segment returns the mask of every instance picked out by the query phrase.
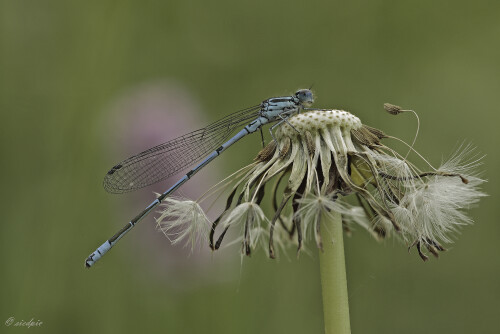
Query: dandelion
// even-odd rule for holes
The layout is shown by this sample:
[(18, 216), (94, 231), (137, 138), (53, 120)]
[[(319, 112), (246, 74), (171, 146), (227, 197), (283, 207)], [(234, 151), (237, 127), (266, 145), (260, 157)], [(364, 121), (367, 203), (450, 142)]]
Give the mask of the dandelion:
[[(471, 146), (463, 146), (438, 168), (434, 168), (417, 152), (410, 145), (375, 128), (362, 124), (359, 118), (344, 110), (309, 110), (291, 117), (276, 130), (273, 140), (259, 152), (254, 162), (224, 181), (224, 187), (232, 185), (224, 210), (212, 223), (207, 240), (212, 250), (220, 249), (229, 228), (239, 228), (242, 254), (250, 255), (255, 248), (264, 247), (272, 259), (277, 256), (276, 248), (283, 249), (291, 245), (299, 252), (310, 239), (325, 253), (320, 253), (326, 328), (337, 328), (339, 332), (349, 332), (346, 279), (343, 252), (342, 230), (349, 234), (357, 224), (378, 239), (393, 236), (403, 241), (409, 249), (415, 247), (422, 260), (428, 260), (427, 252), (437, 257), (445, 249), (442, 244), (451, 242), (459, 228), (473, 221), (464, 213), (484, 195), (478, 188), (484, 182), (476, 170), (482, 162)], [(384, 144), (390, 139), (401, 141), (409, 148), (405, 157)], [(274, 213), (267, 216), (261, 206), (265, 197), (265, 189), (271, 189), (270, 199)], [(412, 151), (427, 165), (428, 170), (422, 170), (406, 159)], [(385, 109), (394, 116), (406, 111), (386, 103)], [(336, 309), (336, 315), (327, 316), (327, 309)], [(167, 208), (160, 220), (170, 215), (171, 209)], [(176, 226), (181, 224), (170, 220), (162, 223)], [(191, 233), (200, 232), (204, 229), (188, 228)], [(327, 321), (333, 321), (336, 325), (328, 326)], [(201, 215), (199, 208), (195, 208), (196, 215)], [(328, 251), (334, 257), (326, 258)], [(337, 285), (331, 285), (332, 276)]]
[[(436, 256), (445, 249), (440, 243), (451, 243), (453, 232), (473, 221), (463, 212), (485, 195), (478, 188), (484, 182), (477, 173), (477, 168), (481, 163), (481, 158), (474, 155), (474, 148), (470, 146), (462, 147), (438, 168), (434, 168), (409, 145), (410, 150), (418, 154), (429, 167), (430, 171), (423, 171), (400, 154), (382, 143), (383, 139), (395, 138), (387, 135), (382, 131), (362, 124), (359, 118), (344, 110), (309, 110), (289, 118), (275, 133), (275, 139), (259, 152), (253, 163), (224, 181), (224, 187), (233, 183), (233, 187), (227, 199), (226, 207), (209, 229), (209, 245), (214, 250), (220, 247), (228, 229), (232, 227), (241, 227), (242, 252), (249, 256), (253, 249), (262, 242), (264, 228), (268, 229), (268, 252), (271, 259), (276, 256), (274, 245), (277, 226), (287, 232), (289, 238), (283, 239), (283, 233), (279, 233), (279, 243), (296, 244), (299, 252), (305, 240), (314, 239), (318, 249), (323, 247), (319, 217), (323, 214), (330, 218), (336, 213), (341, 213), (344, 232), (350, 232), (353, 225), (360, 225), (378, 239), (382, 239), (389, 235), (395, 235), (410, 247), (416, 247), (420, 256), (425, 260), (424, 248)], [(207, 219), (197, 201), (184, 202), (170, 199), (164, 204), (166, 208), (158, 220), (162, 226), (163, 231), (177, 230), (174, 243), (187, 239), (192, 243), (204, 239), (190, 234), (206, 233)], [(275, 213), (268, 218), (260, 206), (264, 198), (264, 190), (269, 182), (273, 183), (271, 199)], [(385, 104), (386, 109), (393, 115), (406, 111), (394, 105)], [(279, 186), (286, 181), (285, 188)], [(183, 225), (185, 231), (178, 232)], [(221, 232), (215, 237), (220, 227)]]

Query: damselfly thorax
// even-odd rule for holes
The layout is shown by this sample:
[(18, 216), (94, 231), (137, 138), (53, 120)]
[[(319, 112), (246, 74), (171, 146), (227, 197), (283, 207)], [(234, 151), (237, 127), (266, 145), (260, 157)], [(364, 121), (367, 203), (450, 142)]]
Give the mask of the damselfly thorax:
[(314, 98), (312, 92), (307, 89), (303, 89), (296, 92), (295, 95), (286, 97), (278, 97), (270, 98), (262, 102), (261, 107), (261, 116), (267, 118), (270, 122), (282, 119), (282, 116), (289, 115), (294, 113), (300, 111), (301, 108), (309, 106), (314, 102)]

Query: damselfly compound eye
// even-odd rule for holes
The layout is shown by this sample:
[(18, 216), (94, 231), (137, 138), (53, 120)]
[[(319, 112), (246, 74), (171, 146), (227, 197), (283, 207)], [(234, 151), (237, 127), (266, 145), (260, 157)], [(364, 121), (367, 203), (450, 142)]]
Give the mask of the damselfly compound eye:
[(312, 91), (311, 91), (308, 89), (301, 89), (296, 92), (295, 95), (300, 101), (303, 104), (307, 106), (311, 105), (314, 101), (314, 97)]

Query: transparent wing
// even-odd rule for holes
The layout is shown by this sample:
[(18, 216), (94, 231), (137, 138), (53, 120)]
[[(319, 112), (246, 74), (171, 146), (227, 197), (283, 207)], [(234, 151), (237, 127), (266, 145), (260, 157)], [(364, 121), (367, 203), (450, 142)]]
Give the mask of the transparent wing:
[(165, 179), (177, 173), (188, 166), (200, 160), (228, 140), (235, 131), (259, 116), (260, 105), (252, 107), (235, 112), (205, 127), (146, 150), (123, 161), (111, 168), (106, 175), (103, 182), (105, 190), (111, 193), (122, 193), (142, 188)]

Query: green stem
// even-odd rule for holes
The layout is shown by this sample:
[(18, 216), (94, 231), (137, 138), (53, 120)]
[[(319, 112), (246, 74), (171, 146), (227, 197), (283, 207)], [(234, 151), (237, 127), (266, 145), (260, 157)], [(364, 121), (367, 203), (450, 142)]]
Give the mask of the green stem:
[(323, 252), (320, 251), (320, 270), (322, 290), (325, 331), (326, 334), (351, 334), (350, 327), (348, 300), (347, 282), (346, 275), (344, 252), (342, 223), (340, 214), (334, 212), (334, 219), (330, 220), (324, 213), (321, 218), (321, 233), (323, 236)]

